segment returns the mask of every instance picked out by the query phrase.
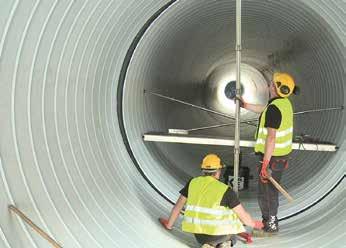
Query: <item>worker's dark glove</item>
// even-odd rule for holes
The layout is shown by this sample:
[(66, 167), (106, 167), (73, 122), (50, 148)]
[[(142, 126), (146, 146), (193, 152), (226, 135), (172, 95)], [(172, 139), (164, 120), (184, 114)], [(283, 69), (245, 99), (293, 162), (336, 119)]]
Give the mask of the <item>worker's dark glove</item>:
[(268, 170), (269, 160), (264, 160), (263, 159), (262, 164), (261, 170), (259, 175), (260, 177), (260, 179), (263, 183), (267, 183), (268, 181), (267, 179), (269, 175), (268, 174)]
[(164, 218), (160, 217), (159, 220), (162, 226), (167, 230), (172, 230), (172, 227), (168, 227), (168, 220)]
[(234, 101), (239, 100), (239, 104), (241, 108), (246, 108), (246, 104), (243, 98), (241, 97), (237, 97), (237, 95), (234, 99)]
[(262, 221), (257, 220), (253, 222), (255, 223), (253, 227), (255, 229), (260, 229), (258, 230), (263, 229), (264, 225)]

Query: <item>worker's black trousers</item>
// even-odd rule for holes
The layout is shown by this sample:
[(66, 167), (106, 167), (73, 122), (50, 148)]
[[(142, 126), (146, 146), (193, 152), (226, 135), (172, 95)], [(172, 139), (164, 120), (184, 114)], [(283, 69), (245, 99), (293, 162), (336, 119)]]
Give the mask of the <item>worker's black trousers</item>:
[(227, 241), (232, 241), (232, 243), (234, 246), (237, 240), (237, 239), (236, 235), (231, 234), (229, 235), (216, 235), (198, 234), (194, 234), (197, 241), (199, 243), (202, 245), (204, 244), (208, 244), (215, 247), (220, 244)]
[[(270, 216), (277, 216), (279, 204), (278, 195), (278, 190), (271, 184), (269, 180), (264, 184), (259, 177), (258, 188), (258, 200), (259, 206), (261, 210), (263, 219), (268, 221)], [(287, 168), (288, 164), (287, 157), (272, 157), (269, 164), (269, 168), (272, 170), (271, 176), (279, 183), (281, 179), (283, 171)], [(258, 173), (259, 175), (262, 165), (261, 163), (258, 169)], [(262, 161), (263, 157), (262, 155), (259, 161)]]

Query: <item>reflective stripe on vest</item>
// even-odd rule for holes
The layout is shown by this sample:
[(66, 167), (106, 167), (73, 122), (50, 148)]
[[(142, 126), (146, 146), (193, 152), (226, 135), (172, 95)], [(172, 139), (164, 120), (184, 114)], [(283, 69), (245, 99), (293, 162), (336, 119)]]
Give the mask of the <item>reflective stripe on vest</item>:
[(188, 196), (182, 226), (183, 232), (200, 233), (211, 235), (222, 235), (239, 233), (245, 231), (243, 225), (236, 214), (229, 208), (221, 206), (220, 203), (224, 194), (228, 188), (228, 186), (209, 176), (203, 176), (192, 179), (190, 183), (188, 192)]
[[(290, 146), (292, 146), (292, 141), (286, 141), (288, 142), (281, 143), (277, 143), (275, 144), (275, 148), (286, 148)], [(265, 140), (263, 139), (257, 139), (256, 144), (256, 145), (259, 144), (263, 145), (265, 144)]]
[[(293, 131), (293, 127), (291, 127), (289, 128), (281, 131), (277, 131), (276, 133), (276, 137), (281, 137), (291, 134)], [(267, 128), (259, 128), (259, 133), (263, 133), (263, 134), (267, 135)]]
[(234, 224), (234, 221), (232, 220), (207, 220), (195, 218), (188, 217), (184, 217), (184, 221), (189, 222), (187, 223), (192, 223), (200, 225), (204, 225), (221, 226), (230, 225)]
[(293, 111), (292, 106), (290, 102), (287, 98), (279, 98), (272, 101), (265, 109), (262, 114), (259, 122), (259, 126), (256, 139), (255, 152), (259, 152), (264, 153), (265, 151), (265, 142), (267, 137), (268, 131), (267, 133), (267, 128), (264, 127), (265, 123), (266, 113), (269, 105), (274, 105), (280, 110), (282, 118), (280, 126), (276, 131), (275, 146), (272, 156), (283, 156), (289, 154), (292, 150), (293, 128)]
[(185, 211), (192, 211), (197, 212), (210, 214), (219, 216), (232, 214), (234, 212), (230, 210), (227, 210), (213, 209), (201, 207), (197, 206), (187, 205), (185, 209)]

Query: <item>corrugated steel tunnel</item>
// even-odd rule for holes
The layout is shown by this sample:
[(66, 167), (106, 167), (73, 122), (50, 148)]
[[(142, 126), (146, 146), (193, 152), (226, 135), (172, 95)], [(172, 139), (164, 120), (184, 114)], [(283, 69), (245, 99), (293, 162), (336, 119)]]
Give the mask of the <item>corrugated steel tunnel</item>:
[[(158, 216), (168, 216), (179, 190), (188, 178), (198, 174), (201, 157), (208, 152), (218, 153), (226, 164), (232, 164), (233, 147), (143, 142), (142, 135), (147, 132), (166, 132), (170, 128), (194, 128), (228, 122), (225, 118), (145, 93), (144, 89), (231, 114), (233, 110), (218, 99), (214, 90), (224, 78), (232, 80), (235, 68), (235, 0), (229, 0), (87, 0), (83, 1), (57, 0), (2, 0), (0, 4), (0, 109), (1, 113), (0, 132), (1, 147), (0, 182), (0, 247), (49, 247), (48, 243), (38, 235), (26, 224), (8, 210), (8, 205), (14, 204), (50, 235), (65, 247), (199, 247), (192, 235), (180, 232), (178, 222), (171, 233), (162, 229), (157, 220)], [(298, 0), (294, 1), (242, 0), (242, 77), (245, 89), (254, 94), (246, 96), (249, 101), (265, 101), (267, 96), (262, 92), (265, 72), (269, 70), (282, 70), (292, 73), (301, 89), (300, 95), (292, 97), (295, 111), (345, 106), (345, 86), (346, 2), (342, 0)], [(256, 238), (253, 247), (346, 247), (346, 211), (345, 116), (343, 110), (304, 114), (295, 117), (295, 135), (309, 135), (319, 140), (335, 143), (339, 148), (337, 152), (295, 151), (282, 183), (296, 200), (290, 204), (281, 196), (279, 213), (281, 232), (274, 238)], [(256, 182), (254, 170), (257, 161), (250, 148), (243, 148), (241, 165), (249, 167), (253, 176), (248, 192), (240, 192), (240, 199), (253, 216), (259, 217), (254, 186)], [(204, 135), (233, 136), (234, 126), (199, 132)], [(253, 126), (241, 125), (241, 139), (252, 139), (255, 130)], [(242, 112), (242, 119), (253, 117), (250, 113)], [(238, 241), (239, 248), (248, 246)]]

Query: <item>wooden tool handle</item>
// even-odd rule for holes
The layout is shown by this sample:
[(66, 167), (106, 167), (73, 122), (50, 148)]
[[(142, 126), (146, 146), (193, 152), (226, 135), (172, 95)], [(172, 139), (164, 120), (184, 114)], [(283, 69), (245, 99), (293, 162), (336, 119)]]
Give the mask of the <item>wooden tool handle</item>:
[(270, 177), (267, 178), (271, 181), (271, 182), (285, 197), (290, 203), (291, 201), (292, 203), (293, 199), (285, 189), (283, 189), (283, 187), (274, 179), (270, 176)]
[(55, 248), (61, 248), (63, 247), (52, 238), (44, 231), (29, 219), (26, 215), (13, 205), (9, 205), (8, 208), (16, 214), (31, 227), (40, 235), (50, 243)]

